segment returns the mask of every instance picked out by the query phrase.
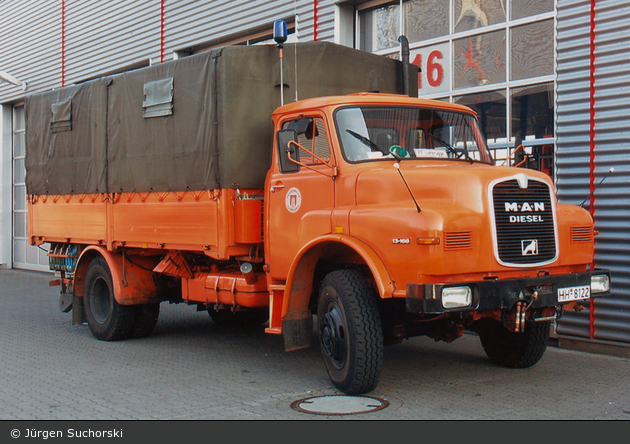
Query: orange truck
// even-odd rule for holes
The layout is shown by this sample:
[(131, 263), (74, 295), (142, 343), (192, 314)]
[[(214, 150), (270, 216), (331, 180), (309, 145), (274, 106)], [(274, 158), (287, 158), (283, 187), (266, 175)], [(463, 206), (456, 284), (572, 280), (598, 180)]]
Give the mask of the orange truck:
[[(286, 351), (308, 347), (316, 336), (330, 379), (338, 389), (347, 394), (367, 393), (377, 386), (383, 367), (383, 347), (419, 335), (451, 342), (468, 330), (477, 333), (489, 360), (504, 367), (522, 368), (534, 365), (545, 352), (552, 322), (565, 310), (585, 308), (591, 298), (609, 294), (610, 273), (593, 267), (595, 233), (592, 218), (583, 208), (558, 202), (549, 176), (532, 170), (496, 166), (473, 111), (457, 104), (413, 98), (416, 69), (403, 62), (326, 43), (286, 45), (282, 64), (274, 46), (228, 47), (27, 97), (26, 106), (28, 217), (30, 241), (35, 245), (49, 245), (50, 266), (61, 286), (60, 309), (71, 313), (74, 324), (86, 322), (97, 339), (109, 341), (148, 336), (156, 325), (162, 301), (186, 303), (207, 311), (216, 324), (264, 326), (267, 333), (283, 335)], [(278, 107), (281, 87), (289, 103)]]

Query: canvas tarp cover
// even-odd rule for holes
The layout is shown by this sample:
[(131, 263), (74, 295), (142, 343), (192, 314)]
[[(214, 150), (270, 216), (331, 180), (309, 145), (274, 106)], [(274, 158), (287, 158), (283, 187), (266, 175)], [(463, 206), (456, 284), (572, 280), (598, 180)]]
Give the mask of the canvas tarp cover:
[[(31, 96), (27, 100), (27, 186), (29, 194), (58, 194), (103, 192), (196, 191), (221, 188), (262, 188), (270, 162), (273, 138), (271, 114), (280, 104), (280, 66), (277, 47), (273, 45), (232, 46), (58, 90)], [(402, 93), (402, 65), (399, 61), (324, 42), (284, 45), (283, 76), (285, 103), (295, 100), (296, 84), (299, 99), (367, 91)], [(52, 133), (52, 105), (71, 100), (72, 119), (70, 130)], [(411, 95), (417, 94), (413, 80)], [(411, 77), (417, 76), (417, 70), (411, 70)], [(295, 71), (297, 53), (297, 77)]]
[(81, 85), (68, 87), (41, 94), (28, 97), (25, 104), (26, 116), (26, 180), (28, 192), (32, 194), (51, 194), (49, 195), (107, 192), (106, 139), (105, 131), (106, 107), (106, 87), (104, 81), (100, 80)]

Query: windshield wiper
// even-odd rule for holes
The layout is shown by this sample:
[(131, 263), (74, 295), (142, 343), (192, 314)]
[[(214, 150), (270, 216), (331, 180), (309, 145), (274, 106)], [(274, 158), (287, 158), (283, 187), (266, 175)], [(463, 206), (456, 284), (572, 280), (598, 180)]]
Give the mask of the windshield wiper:
[(372, 150), (370, 151), (376, 151), (380, 152), (384, 155), (390, 154), (386, 148), (382, 147), (369, 139), (349, 129), (346, 129), (347, 132), (367, 146)]
[[(349, 129), (346, 129), (347, 132), (367, 146), (374, 152), (379, 152), (386, 156), (391, 154), (394, 158), (398, 161), (402, 160), (402, 157), (397, 154), (391, 149), (384, 148), (374, 142), (368, 138), (361, 135)], [(406, 150), (402, 149), (403, 152), (406, 153)]]
[(470, 157), (466, 149), (460, 151), (445, 141), (433, 134), (429, 132), (426, 133), (433, 138), (445, 147), (449, 151), (459, 159), (464, 155), (466, 159), (472, 163), (475, 161)]

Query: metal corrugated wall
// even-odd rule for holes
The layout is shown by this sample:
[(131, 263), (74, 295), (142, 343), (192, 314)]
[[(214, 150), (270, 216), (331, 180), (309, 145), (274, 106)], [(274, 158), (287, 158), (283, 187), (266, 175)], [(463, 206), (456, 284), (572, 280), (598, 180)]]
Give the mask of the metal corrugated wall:
[(291, 19), (296, 11), (299, 15), (300, 40), (313, 40), (313, 13), (314, 5), (312, 0), (279, 0), (271, 2), (264, 0), (246, 0), (191, 2), (167, 0), (165, 9), (166, 25), (166, 44), (170, 51), (183, 49), (187, 47), (201, 45), (223, 37), (237, 34), (269, 24), (270, 31), (274, 19)]
[[(111, 0), (107, 2), (95, 0), (4, 0), (0, 2), (0, 69), (28, 82), (27, 94), (62, 86), (62, 4), (64, 8), (64, 72), (66, 85), (136, 66), (159, 62), (162, 55), (166, 61), (173, 57), (173, 52), (203, 45), (231, 36), (241, 35), (253, 29), (269, 26), (270, 32), (273, 21), (280, 18), (291, 19), (297, 11), (299, 15), (299, 41), (314, 40), (314, 25), (317, 21), (317, 40), (334, 41), (334, 0), (279, 0), (271, 2), (267, 0)], [(11, 84), (0, 82), (0, 104), (22, 98), (25, 93)]]
[(146, 62), (148, 58), (158, 58), (160, 51), (160, 2), (153, 0), (137, 0), (132, 2), (127, 0), (110, 0), (106, 2), (95, 0), (90, 0), (78, 2), (65, 0), (65, 52), (66, 84), (70, 84), (107, 73), (137, 63)]
[[(27, 92), (58, 86), (61, 69), (61, 42), (59, 37), (61, 28), (61, 1), (13, 0), (0, 1), (0, 69), (27, 83)], [(26, 93), (20, 88), (8, 83), (0, 82), (0, 104), (23, 98)]]
[[(630, 42), (627, 24), (630, 18), (630, 1), (574, 0), (558, 0), (557, 51), (557, 183), (560, 200), (578, 204), (585, 200), (584, 206), (594, 215), (596, 229), (600, 234), (596, 237), (595, 266), (612, 269), (613, 286), (611, 296), (595, 300), (590, 308), (578, 314), (568, 312), (558, 323), (557, 332), (562, 335), (598, 340), (630, 343), (630, 129), (627, 117), (630, 113), (630, 59), (627, 52)], [(589, 193), (594, 189), (593, 200), (589, 199)]]

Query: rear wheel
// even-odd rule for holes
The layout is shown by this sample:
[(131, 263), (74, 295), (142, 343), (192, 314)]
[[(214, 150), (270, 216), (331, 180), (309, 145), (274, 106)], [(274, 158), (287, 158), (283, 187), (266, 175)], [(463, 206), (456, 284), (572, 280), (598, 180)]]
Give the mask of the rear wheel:
[(487, 321), (478, 331), (482, 345), (487, 356), (494, 363), (501, 366), (511, 368), (525, 368), (533, 366), (541, 359), (546, 349), (550, 330), (550, 322), (527, 322), (523, 333), (517, 333), (507, 330), (499, 321)]
[(152, 333), (158, 321), (160, 308), (159, 303), (152, 303), (150, 304), (144, 304), (135, 306), (135, 311), (134, 322), (131, 330), (130, 337), (135, 338), (144, 338)]
[(383, 333), (378, 308), (371, 289), (363, 275), (353, 270), (338, 270), (328, 274), (322, 282), (318, 304), (318, 325), (320, 344), (327, 372), (334, 385), (343, 392), (350, 395), (371, 392), (378, 385), (383, 365)]
[(99, 340), (112, 341), (129, 338), (133, 326), (136, 312), (134, 306), (122, 306), (115, 299), (111, 274), (104, 258), (96, 257), (89, 265), (85, 278), (84, 305), (85, 315), (89, 326), (94, 336)]

